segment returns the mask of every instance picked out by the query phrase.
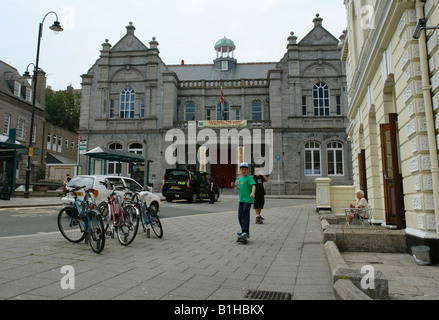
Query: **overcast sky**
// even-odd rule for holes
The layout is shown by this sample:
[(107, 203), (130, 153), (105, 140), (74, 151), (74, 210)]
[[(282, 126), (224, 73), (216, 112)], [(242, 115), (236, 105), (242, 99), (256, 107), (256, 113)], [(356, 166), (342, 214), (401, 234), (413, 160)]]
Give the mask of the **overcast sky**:
[(40, 55), (40, 66), (47, 74), (47, 84), (58, 90), (65, 89), (69, 84), (78, 89), (82, 86), (80, 75), (86, 73), (98, 58), (105, 39), (109, 39), (110, 44), (115, 45), (126, 33), (126, 27), (131, 20), (136, 28), (135, 34), (148, 48), (153, 36), (159, 43), (160, 57), (167, 65), (178, 64), (184, 59), (186, 64), (199, 64), (212, 63), (216, 56), (214, 45), (216, 41), (225, 36), (233, 40), (236, 46), (235, 57), (239, 62), (277, 62), (286, 54), (287, 38), (292, 30), (300, 41), (313, 27), (312, 21), (318, 12), (323, 20), (323, 26), (338, 39), (346, 27), (346, 12), (342, 0), (160, 0), (134, 0), (128, 1), (102, 0), (39, 0), (5, 1), (0, 8), (0, 59), (16, 68), (21, 75), (29, 63), (35, 63), (38, 32), (38, 26), (48, 12), (53, 11), (57, 13), (64, 31), (56, 35), (49, 29), (57, 17), (52, 13), (45, 20)]

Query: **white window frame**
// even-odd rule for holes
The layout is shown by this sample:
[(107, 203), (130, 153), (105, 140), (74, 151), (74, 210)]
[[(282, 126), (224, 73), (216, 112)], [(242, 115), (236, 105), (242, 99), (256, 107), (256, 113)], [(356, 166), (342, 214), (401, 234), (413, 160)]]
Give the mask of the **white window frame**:
[(32, 102), (32, 89), (31, 89), (27, 87), (26, 88), (26, 101), (31, 102)]
[(206, 120), (208, 121), (212, 120), (212, 117), (213, 109), (209, 108), (206, 108)]
[(15, 81), (14, 84), (14, 96), (21, 97), (21, 84), (19, 82)]
[(223, 60), (225, 61), (221, 61), (221, 70), (224, 71), (228, 71), (229, 67), (229, 61), (227, 60)]
[(57, 136), (56, 134), (52, 134), (52, 151), (56, 151), (57, 149)]
[(36, 143), (37, 130), (37, 126), (38, 125), (34, 124), (32, 134), (32, 143)]
[(121, 119), (132, 119), (134, 118), (135, 106), (135, 90), (131, 87), (126, 87), (121, 91), (120, 98), (120, 108), (119, 115)]
[[(230, 120), (230, 106), (227, 101), (224, 100), (224, 120)], [(218, 102), (216, 110), (216, 114), (217, 120), (222, 120), (221, 117), (221, 102), (222, 101)]]
[(11, 115), (9, 114), (5, 114), (5, 116), (4, 129), (3, 134), (7, 136), (8, 134), (9, 136), (9, 131), (11, 124)]
[(25, 134), (26, 122), (24, 119), (20, 118), (17, 121), (17, 139), (23, 140), (24, 142), (25, 138)]
[(58, 150), (57, 150), (60, 154), (62, 151), (62, 136), (59, 136), (58, 139)]
[(307, 96), (305, 95), (303, 96), (302, 97), (302, 116), (307, 116), (307, 111), (308, 113), (307, 106)]
[[(329, 88), (326, 83), (322, 82), (318, 82), (320, 83), (315, 84), (313, 88), (313, 104), (314, 116), (330, 116), (330, 92)], [(323, 92), (320, 91), (322, 90)]]
[(110, 100), (109, 111), (109, 118), (114, 118), (114, 100)]
[[(108, 161), (107, 164), (107, 174), (110, 175), (117, 175), (119, 171), (120, 173), (121, 175), (122, 173), (121, 169), (122, 164), (120, 162), (116, 161)], [(113, 150), (123, 150), (123, 148), (122, 144), (116, 142), (109, 145), (109, 148)], [(118, 170), (118, 166), (120, 165), (120, 170)]]
[[(186, 103), (184, 107), (184, 121), (192, 121), (196, 119), (196, 107), (194, 102), (190, 101)], [(193, 113), (191, 112), (187, 112), (187, 108), (192, 105), (193, 105)], [(192, 119), (187, 118), (191, 115), (193, 115)]]
[[(252, 120), (260, 121), (264, 119), (263, 114), (263, 106), (262, 102), (257, 100), (258, 101), (253, 101), (251, 107)], [(259, 108), (259, 105), (255, 105), (260, 103), (260, 111), (254, 111), (254, 108), (257, 107)], [(255, 119), (255, 115), (260, 115), (260, 119)]]
[(145, 99), (142, 99), (141, 101), (140, 112), (140, 116), (141, 118), (145, 118)]
[[(128, 146), (128, 152), (138, 155), (142, 156), (143, 154), (143, 145), (139, 143), (133, 143)], [(127, 169), (127, 173), (130, 175), (131, 173), (130, 168), (131, 170), (131, 166), (129, 165)], [(131, 147), (134, 145), (135, 145), (138, 144), (142, 147), (137, 148)]]
[[(310, 141), (305, 144), (304, 153), (305, 153), (304, 158), (304, 163), (305, 175), (308, 176), (321, 176), (321, 146), (319, 142), (314, 141)], [(309, 157), (309, 161), (307, 161), (308, 156)], [(318, 161), (316, 158), (318, 155)]]
[(239, 107), (237, 108), (235, 108), (235, 120), (240, 120), (241, 116), (240, 114), (241, 108)]
[(342, 114), (342, 104), (341, 100), (342, 96), (340, 95), (336, 95), (336, 111), (337, 115), (341, 116)]
[[(344, 174), (343, 148), (343, 144), (339, 142), (335, 141), (334, 142), (328, 143), (327, 147), (328, 167), (328, 175), (331, 176), (343, 176)], [(337, 156), (341, 154), (341, 161), (337, 161)], [(341, 173), (339, 169), (339, 165), (341, 165)], [(330, 173), (331, 169), (333, 170), (333, 173)]]
[(47, 150), (50, 150), (51, 149), (52, 139), (52, 134), (49, 132), (47, 136)]

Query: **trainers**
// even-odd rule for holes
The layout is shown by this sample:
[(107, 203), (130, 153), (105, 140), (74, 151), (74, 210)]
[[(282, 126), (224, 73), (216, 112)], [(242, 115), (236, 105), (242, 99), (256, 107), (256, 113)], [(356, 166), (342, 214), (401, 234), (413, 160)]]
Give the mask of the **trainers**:
[(243, 232), (241, 235), (241, 237), (248, 239), (250, 238), (250, 236), (247, 232)]
[(256, 216), (256, 218), (255, 223), (258, 224), (263, 224), (263, 220), (265, 219), (260, 216)]

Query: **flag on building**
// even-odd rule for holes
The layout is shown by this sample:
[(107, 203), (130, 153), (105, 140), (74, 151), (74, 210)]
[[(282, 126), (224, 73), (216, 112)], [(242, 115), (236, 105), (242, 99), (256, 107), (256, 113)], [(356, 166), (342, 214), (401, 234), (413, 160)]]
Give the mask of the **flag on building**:
[(221, 96), (221, 111), (220, 109), (221, 115), (221, 120), (224, 120), (224, 105), (223, 90), (222, 73), (220, 73), (220, 80)]

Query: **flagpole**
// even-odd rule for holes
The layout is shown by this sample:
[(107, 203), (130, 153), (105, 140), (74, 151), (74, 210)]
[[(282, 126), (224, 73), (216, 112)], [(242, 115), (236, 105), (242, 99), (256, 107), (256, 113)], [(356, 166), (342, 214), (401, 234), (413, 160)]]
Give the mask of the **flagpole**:
[(221, 95), (221, 120), (224, 120), (224, 114), (223, 116), (224, 111), (224, 107), (223, 90), (222, 73), (221, 71), (220, 73), (220, 79)]

